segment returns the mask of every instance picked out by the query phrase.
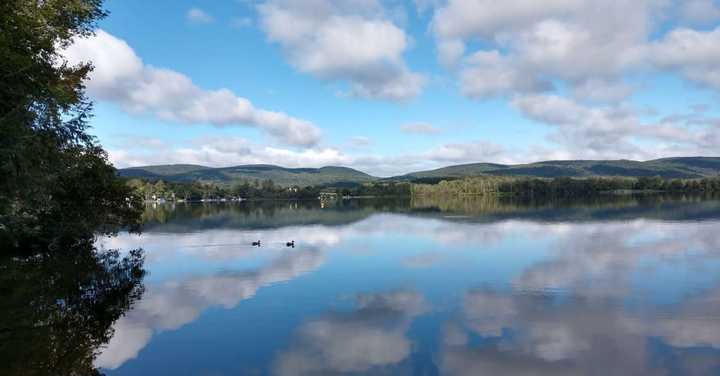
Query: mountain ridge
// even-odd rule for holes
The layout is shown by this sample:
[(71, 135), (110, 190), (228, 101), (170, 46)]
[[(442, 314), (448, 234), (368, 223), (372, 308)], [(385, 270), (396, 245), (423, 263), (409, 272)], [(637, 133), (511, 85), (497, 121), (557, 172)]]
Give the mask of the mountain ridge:
[(521, 164), (473, 163), (454, 165), (385, 178), (380, 178), (352, 168), (340, 166), (328, 166), (317, 168), (289, 168), (268, 164), (241, 165), (217, 168), (190, 164), (174, 164), (131, 167), (118, 170), (120, 177), (187, 182), (199, 180), (228, 184), (242, 179), (249, 180), (272, 180), (277, 184), (285, 186), (330, 185), (357, 184), (375, 181), (395, 181), (428, 182), (482, 175), (550, 178), (561, 177), (623, 176), (628, 177), (659, 176), (665, 178), (698, 178), (720, 176), (720, 157), (673, 157), (642, 161), (621, 159), (617, 160), (555, 160)]
[(340, 166), (326, 166), (318, 168), (289, 168), (267, 164), (240, 165), (227, 167), (220, 167), (216, 168), (197, 165), (178, 164), (176, 165), (160, 165), (132, 167), (118, 170), (119, 176), (130, 178), (142, 178), (154, 180), (164, 179), (162, 180), (181, 182), (204, 181), (211, 181), (219, 183), (230, 183), (241, 180), (270, 180), (279, 185), (286, 186), (297, 185), (301, 186), (339, 184), (356, 184), (378, 180), (378, 178), (352, 168)]

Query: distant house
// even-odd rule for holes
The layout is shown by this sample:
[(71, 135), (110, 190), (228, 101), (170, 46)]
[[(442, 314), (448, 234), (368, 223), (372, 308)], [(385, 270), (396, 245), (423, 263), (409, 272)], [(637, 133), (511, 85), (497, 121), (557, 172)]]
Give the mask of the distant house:
[(335, 200), (338, 198), (338, 194), (335, 192), (325, 191), (323, 191), (319, 193), (319, 195), (318, 199), (322, 201), (326, 201)]

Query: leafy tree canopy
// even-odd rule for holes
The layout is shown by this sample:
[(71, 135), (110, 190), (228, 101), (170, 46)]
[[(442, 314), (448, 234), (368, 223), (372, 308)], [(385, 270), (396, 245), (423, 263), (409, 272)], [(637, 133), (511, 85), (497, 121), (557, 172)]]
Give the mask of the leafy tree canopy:
[(84, 82), (92, 68), (90, 64), (68, 65), (59, 53), (76, 38), (89, 36), (96, 27), (96, 23), (106, 15), (99, 0), (3, 0), (0, 4), (0, 117), (0, 244), (23, 248), (26, 243), (47, 240), (51, 243), (62, 237), (92, 236), (95, 232), (114, 232), (121, 226), (136, 225), (140, 217), (138, 201), (129, 188), (117, 179), (115, 170), (108, 162), (106, 153), (88, 132), (92, 103), (86, 98)]

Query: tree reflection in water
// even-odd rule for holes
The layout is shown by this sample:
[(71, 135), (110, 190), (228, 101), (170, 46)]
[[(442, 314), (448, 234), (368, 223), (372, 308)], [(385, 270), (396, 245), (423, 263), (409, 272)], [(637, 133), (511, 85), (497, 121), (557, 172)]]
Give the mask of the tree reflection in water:
[(113, 324), (143, 295), (144, 257), (141, 249), (122, 254), (116, 250), (98, 250), (91, 239), (55, 247), (56, 251), (22, 257), (6, 255), (0, 260), (0, 375), (97, 375), (101, 373), (93, 367), (93, 361), (113, 334)]

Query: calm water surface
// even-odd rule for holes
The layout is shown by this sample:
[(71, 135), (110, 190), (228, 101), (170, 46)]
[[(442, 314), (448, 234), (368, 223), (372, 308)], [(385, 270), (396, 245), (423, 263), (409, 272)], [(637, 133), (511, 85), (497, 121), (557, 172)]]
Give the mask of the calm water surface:
[[(398, 375), (646, 375), (720, 375), (720, 201), (697, 199), (625, 198), (615, 201), (526, 205), (485, 201), (354, 201), (322, 207), (317, 203), (183, 205), (148, 208), (145, 230), (141, 236), (125, 234), (102, 241), (102, 248), (145, 249), (145, 295), (114, 325), (115, 333), (94, 364), (108, 375), (309, 375), (363, 374)], [(262, 247), (250, 246), (259, 239)], [(296, 247), (285, 247), (293, 239)]]

